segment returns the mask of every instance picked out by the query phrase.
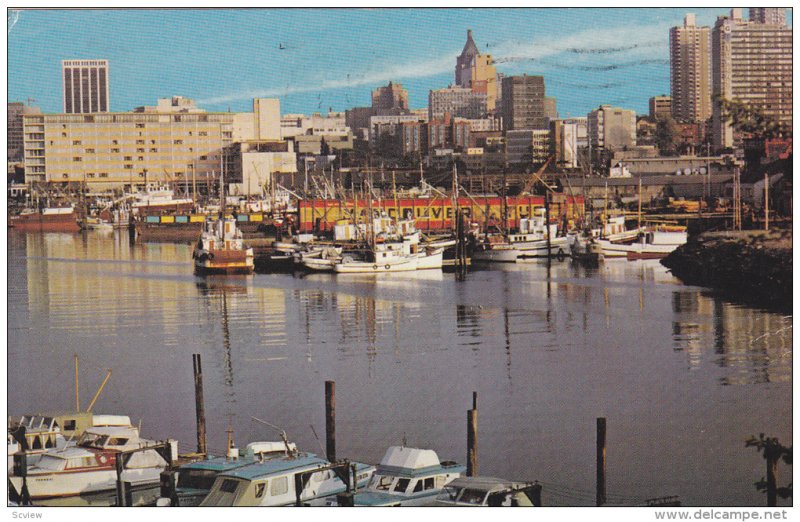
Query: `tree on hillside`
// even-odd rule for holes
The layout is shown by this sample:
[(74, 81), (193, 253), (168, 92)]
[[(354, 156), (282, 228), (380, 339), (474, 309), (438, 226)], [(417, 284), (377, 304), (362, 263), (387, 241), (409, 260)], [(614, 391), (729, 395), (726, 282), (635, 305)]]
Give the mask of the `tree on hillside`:
[(677, 156), (679, 152), (681, 130), (676, 121), (670, 116), (665, 116), (656, 121), (655, 141), (661, 155), (666, 156)]

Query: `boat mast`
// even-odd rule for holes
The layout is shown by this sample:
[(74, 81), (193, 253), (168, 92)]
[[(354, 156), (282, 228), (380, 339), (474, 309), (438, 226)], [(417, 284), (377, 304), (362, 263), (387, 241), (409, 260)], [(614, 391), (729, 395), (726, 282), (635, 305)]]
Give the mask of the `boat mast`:
[(112, 370), (108, 368), (108, 372), (105, 378), (100, 387), (94, 396), (87, 408), (87, 412), (91, 412), (92, 409), (96, 401), (112, 374)]
[(75, 392), (76, 412), (80, 412), (79, 391), (79, 384), (78, 357), (77, 353), (74, 354), (75, 376)]

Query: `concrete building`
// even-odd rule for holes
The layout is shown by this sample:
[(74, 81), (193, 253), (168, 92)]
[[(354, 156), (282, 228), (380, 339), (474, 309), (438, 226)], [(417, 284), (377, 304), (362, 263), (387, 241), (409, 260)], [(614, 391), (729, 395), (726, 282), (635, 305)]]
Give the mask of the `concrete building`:
[(445, 114), (449, 114), (453, 117), (458, 117), (472, 119), (477, 119), (486, 117), (487, 113), (487, 97), (486, 93), (477, 92), (469, 88), (457, 87), (452, 86), (444, 89), (432, 90), (429, 92), (428, 115), (429, 120), (439, 119), (443, 118)]
[(7, 116), (7, 158), (8, 162), (22, 162), (24, 158), (23, 116), (27, 114), (41, 114), (41, 110), (37, 107), (28, 106), (21, 102), (9, 102)]
[[(713, 94), (727, 100), (736, 100), (759, 112), (770, 120), (791, 128), (792, 120), (792, 30), (781, 24), (767, 24), (743, 20), (740, 9), (732, 9), (730, 16), (718, 17), (712, 32), (712, 76)], [(722, 114), (720, 103), (714, 102), (712, 109), (712, 141), (716, 150), (733, 147), (740, 142), (739, 136), (735, 136), (732, 127)]]
[(660, 119), (668, 116), (672, 116), (672, 100), (670, 96), (662, 95), (649, 98), (649, 117), (654, 120)]
[(299, 114), (286, 114), (280, 117), (280, 135), (282, 139), (288, 139), (303, 135), (326, 136), (346, 136), (351, 135), (350, 128), (347, 126), (345, 113), (337, 112), (333, 112), (325, 115), (318, 113), (314, 113), (310, 116)]
[(133, 112), (142, 113), (204, 113), (206, 111), (197, 107), (194, 100), (180, 96), (172, 96), (174, 97), (158, 99), (156, 106), (142, 106), (134, 108)]
[(429, 148), (428, 143), (428, 126), (427, 122), (419, 121), (413, 121), (411, 122), (404, 122), (400, 124), (401, 132), (401, 152), (403, 155), (416, 154), (425, 154)]
[(238, 142), (226, 147), (225, 152), (227, 160), (226, 179), (229, 185), (230, 195), (259, 196), (269, 191), (272, 185), (272, 179), (275, 174), (289, 174), (297, 172), (296, 154), (292, 149), (292, 142), (258, 140)]
[(611, 150), (634, 147), (636, 143), (636, 116), (635, 111), (618, 108), (607, 105), (602, 105), (597, 109), (592, 111), (587, 115), (588, 131), (588, 138), (592, 149), (602, 149)]
[(392, 115), (374, 116), (370, 117), (369, 134), (369, 142), (374, 143), (381, 134), (388, 132), (394, 135), (399, 132), (399, 125), (404, 122), (415, 122), (420, 121), (416, 114), (409, 114), (405, 115)]
[(26, 182), (81, 183), (100, 189), (142, 186), (147, 183), (186, 182), (193, 177), (198, 183), (210, 179), (221, 171), (223, 149), (238, 141), (263, 140), (280, 124), (277, 120), (268, 123), (260, 110), (268, 105), (255, 100), (253, 113), (177, 112), (171, 109), (166, 112), (137, 112), (82, 114), (47, 114), (23, 116)]
[(388, 86), (383, 86), (378, 88), (372, 92), (372, 107), (374, 115), (400, 114), (407, 113), (409, 108), (408, 99), (408, 91), (400, 84), (389, 82)]
[(522, 129), (520, 130), (511, 130), (506, 132), (506, 157), (509, 165), (515, 165), (519, 166), (543, 163), (550, 156), (552, 147), (549, 129)]
[(749, 20), (754, 23), (775, 25), (786, 26), (786, 8), (749, 8)]
[(683, 122), (697, 122), (707, 120), (711, 115), (711, 29), (707, 26), (696, 26), (696, 16), (690, 13), (685, 16), (683, 26), (670, 28), (670, 83), (673, 119)]
[(468, 88), (476, 92), (485, 94), (487, 110), (491, 112), (495, 110), (496, 106), (498, 86), (497, 81), (497, 74), (492, 56), (487, 54), (480, 54), (472, 38), (472, 30), (467, 30), (467, 40), (461, 54), (457, 58), (455, 70), (455, 82), (456, 86)]
[(108, 112), (110, 107), (109, 94), (108, 60), (63, 60), (62, 65), (63, 107), (66, 114), (80, 113), (99, 113)]
[(553, 120), (558, 119), (557, 102), (556, 97), (545, 96), (543, 105), (545, 117), (548, 119), (548, 122)]
[(551, 128), (551, 150), (555, 157), (555, 164), (561, 168), (570, 169), (575, 169), (581, 167), (584, 161), (581, 156), (581, 151), (588, 147), (587, 134), (587, 118), (570, 118), (561, 120), (554, 120), (550, 122)]
[(545, 86), (543, 76), (504, 76), (502, 89), (503, 95), (502, 113), (506, 130), (535, 129), (547, 129), (549, 124), (545, 111)]

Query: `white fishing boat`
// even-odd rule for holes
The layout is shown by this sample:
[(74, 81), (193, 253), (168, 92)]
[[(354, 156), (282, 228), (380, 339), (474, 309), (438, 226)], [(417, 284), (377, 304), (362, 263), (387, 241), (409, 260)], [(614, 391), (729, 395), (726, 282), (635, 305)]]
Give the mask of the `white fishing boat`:
[(293, 254), (295, 264), (311, 271), (333, 272), (335, 264), (341, 259), (343, 251), (343, 247), (331, 246), (315, 246)]
[(570, 253), (573, 260), (583, 263), (593, 265), (598, 264), (604, 260), (604, 255), (603, 248), (595, 237), (589, 233), (575, 235), (572, 239), (570, 246)]
[[(9, 483), (17, 496), (23, 496), (23, 484), (26, 488), (31, 501), (89, 494), (116, 490), (117, 482), (116, 460), (122, 452), (137, 451), (130, 456), (120, 477), (121, 481), (130, 483), (133, 488), (155, 485), (159, 483), (159, 475), (170, 464), (154, 447), (158, 442), (140, 438), (138, 428), (130, 426), (91, 427), (86, 430), (75, 445), (43, 454), (36, 465), (27, 467), (26, 478), (16, 475), (9, 477)], [(169, 441), (173, 458), (177, 456), (177, 442)]]
[(687, 235), (685, 231), (665, 231), (655, 228), (639, 232), (634, 241), (624, 242), (614, 242), (607, 240), (599, 239), (605, 258), (626, 258), (631, 260), (640, 259), (659, 259), (665, 257), (687, 241)]
[(132, 213), (140, 215), (156, 215), (168, 212), (187, 212), (192, 210), (194, 206), (194, 200), (191, 198), (176, 198), (173, 190), (162, 186), (156, 187), (148, 187), (148, 189), (142, 192), (135, 193), (130, 196)]
[(445, 485), (461, 476), (466, 470), (465, 466), (450, 462), (440, 462), (436, 451), (396, 446), (388, 449), (366, 488), (355, 493), (353, 500), (354, 506), (424, 506), (433, 504), (437, 496)]
[(537, 506), (541, 504), (540, 499), (541, 486), (533, 483), (511, 481), (490, 477), (460, 477), (445, 485), (443, 490), (435, 500), (435, 506), (488, 506), (493, 507), (510, 506)]
[(502, 262), (515, 262), (520, 259), (540, 257), (556, 257), (560, 259), (568, 255), (570, 245), (567, 236), (558, 237), (558, 224), (547, 224), (544, 209), (537, 209), (533, 218), (524, 218), (520, 220), (519, 232), (503, 235), (487, 236), (473, 253), (473, 260), (479, 261)]
[(221, 217), (216, 220), (207, 220), (203, 231), (193, 252), (195, 271), (198, 275), (215, 274), (251, 274), (254, 270), (254, 256), (253, 249), (245, 246), (242, 234), (236, 225), (236, 220), (231, 217)]
[[(208, 494), (199, 505), (204, 506), (287, 506), (296, 504), (321, 506), (326, 504), (327, 498), (345, 492), (347, 487), (334, 468), (338, 465), (309, 453), (295, 453), (291, 455), (251, 464), (218, 474)], [(374, 472), (376, 467), (358, 463), (337, 466), (343, 471), (351, 465), (355, 466), (355, 480), (357, 487), (364, 487)]]

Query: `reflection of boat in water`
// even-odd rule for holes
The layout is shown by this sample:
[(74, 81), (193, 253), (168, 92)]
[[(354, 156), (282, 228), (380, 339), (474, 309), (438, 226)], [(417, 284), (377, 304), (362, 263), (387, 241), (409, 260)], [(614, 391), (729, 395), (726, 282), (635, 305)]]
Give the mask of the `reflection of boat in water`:
[(388, 449), (366, 488), (354, 494), (354, 506), (417, 506), (432, 505), (436, 497), (447, 483), (461, 476), (466, 470), (465, 466), (450, 462), (440, 462), (436, 451), (395, 446)]
[(516, 482), (490, 477), (459, 477), (443, 487), (444, 491), (436, 498), (435, 505), (446, 506), (491, 506), (495, 507), (508, 506), (541, 506), (541, 486), (534, 483)]
[(347, 473), (350, 466), (355, 466), (355, 482), (358, 487), (364, 487), (375, 470), (375, 467), (359, 463), (332, 463), (311, 453), (295, 453), (290, 456), (271, 459), (218, 474), (208, 494), (199, 506), (286, 506), (298, 503), (305, 505), (325, 505), (326, 498), (345, 492), (347, 488), (337, 470)]

